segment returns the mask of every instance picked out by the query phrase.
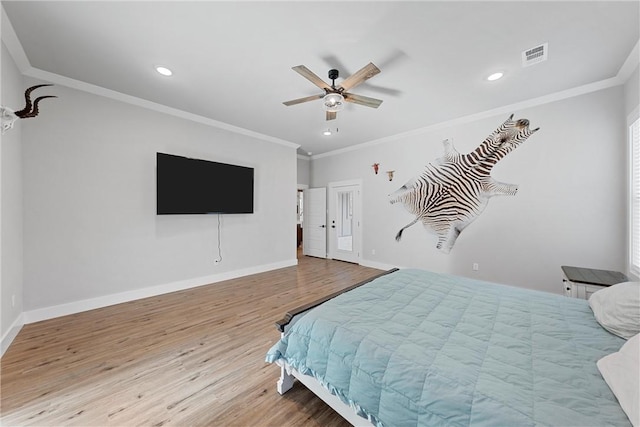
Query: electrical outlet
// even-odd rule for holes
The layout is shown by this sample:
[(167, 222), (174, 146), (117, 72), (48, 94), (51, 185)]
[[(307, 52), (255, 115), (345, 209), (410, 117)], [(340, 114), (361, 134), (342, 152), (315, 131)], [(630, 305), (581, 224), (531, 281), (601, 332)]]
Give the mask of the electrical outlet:
[(376, 254), (376, 250), (374, 249), (372, 249), (371, 252), (372, 255), (375, 255)]
[(222, 261), (219, 259), (215, 259), (214, 262), (215, 265), (217, 265)]
[(473, 263), (472, 267), (473, 271), (478, 271), (479, 269), (479, 264), (477, 263)]
[(12, 307), (15, 307), (16, 300), (15, 295), (14, 293), (11, 297), (11, 301)]

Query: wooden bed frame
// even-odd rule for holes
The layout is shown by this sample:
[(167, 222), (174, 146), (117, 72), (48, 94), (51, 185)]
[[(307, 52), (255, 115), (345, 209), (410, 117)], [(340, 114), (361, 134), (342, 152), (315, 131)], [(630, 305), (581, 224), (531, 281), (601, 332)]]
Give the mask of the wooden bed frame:
[[(326, 388), (322, 386), (318, 380), (311, 376), (302, 374), (281, 360), (276, 362), (281, 368), (281, 374), (277, 384), (277, 391), (282, 395), (292, 388), (295, 378), (304, 385), (350, 423), (354, 426), (373, 427), (373, 424), (368, 420), (360, 416), (348, 405), (343, 402), (336, 396), (330, 393)], [(395, 268), (384, 272), (337, 292), (331, 294), (312, 302), (296, 308), (287, 312), (282, 320), (278, 320), (275, 324), (283, 336), (295, 322), (307, 312), (313, 308), (343, 293), (347, 292), (370, 282), (375, 279), (399, 270)]]

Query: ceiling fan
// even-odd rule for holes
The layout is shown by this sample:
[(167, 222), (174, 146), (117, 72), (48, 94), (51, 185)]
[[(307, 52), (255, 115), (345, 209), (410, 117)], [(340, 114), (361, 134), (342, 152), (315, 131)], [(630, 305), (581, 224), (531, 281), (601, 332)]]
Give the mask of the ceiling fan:
[(339, 77), (339, 71), (336, 69), (329, 70), (328, 77), (332, 82), (331, 86), (302, 64), (291, 68), (320, 88), (324, 90), (323, 94), (316, 95), (305, 97), (283, 102), (284, 105), (289, 106), (319, 99), (323, 99), (324, 107), (326, 114), (326, 120), (331, 120), (336, 119), (337, 114), (344, 106), (344, 102), (349, 102), (373, 108), (378, 108), (383, 101), (378, 99), (367, 97), (346, 92), (359, 84), (381, 72), (373, 63), (369, 63), (364, 67), (344, 80), (337, 88), (334, 81)]

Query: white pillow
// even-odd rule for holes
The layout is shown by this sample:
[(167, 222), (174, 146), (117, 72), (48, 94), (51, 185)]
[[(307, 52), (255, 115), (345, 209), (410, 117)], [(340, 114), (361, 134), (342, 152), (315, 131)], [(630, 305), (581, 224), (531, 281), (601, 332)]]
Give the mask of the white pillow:
[(597, 362), (597, 366), (606, 382), (618, 400), (622, 408), (634, 427), (640, 427), (640, 333), (631, 338), (623, 345), (619, 351), (606, 356), (602, 358)]
[(623, 282), (600, 290), (593, 293), (589, 299), (589, 304), (593, 312), (596, 319), (600, 325), (612, 333), (626, 339), (640, 333), (640, 282)]

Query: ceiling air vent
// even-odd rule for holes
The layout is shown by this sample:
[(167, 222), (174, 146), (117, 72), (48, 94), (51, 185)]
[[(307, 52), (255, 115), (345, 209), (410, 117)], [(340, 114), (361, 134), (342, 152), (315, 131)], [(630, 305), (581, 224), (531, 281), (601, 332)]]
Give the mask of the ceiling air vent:
[(548, 42), (540, 45), (526, 50), (522, 52), (522, 66), (525, 67), (547, 60), (548, 52)]

